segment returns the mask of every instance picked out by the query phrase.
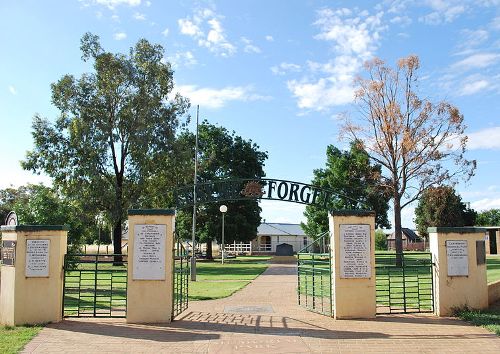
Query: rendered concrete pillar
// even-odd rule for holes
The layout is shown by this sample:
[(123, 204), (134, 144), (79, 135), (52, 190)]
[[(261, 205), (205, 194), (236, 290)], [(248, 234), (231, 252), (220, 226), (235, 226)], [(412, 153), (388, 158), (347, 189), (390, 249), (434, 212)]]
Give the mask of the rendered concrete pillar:
[(173, 298), (173, 251), (174, 243), (175, 211), (166, 209), (138, 209), (128, 211), (129, 231), (128, 270), (127, 301), (127, 315), (126, 319), (128, 323), (168, 323), (172, 321)]
[(332, 254), (332, 293), (334, 304), (334, 319), (362, 318), (374, 318), (376, 314), (375, 260), (375, 211), (344, 211), (339, 210), (331, 212), (329, 219)]
[[(64, 258), (67, 248), (67, 233), (68, 227), (64, 226), (44, 225), (1, 226), (4, 259), (1, 268), (2, 277), (0, 293), (0, 324), (13, 326), (18, 325), (57, 322), (62, 321), (63, 273)], [(8, 255), (8, 260), (4, 257)]]
[(486, 229), (470, 227), (433, 227), (428, 229), (430, 241), (430, 250), (432, 254), (434, 264), (434, 311), (439, 316), (451, 316), (454, 308), (461, 308), (466, 306), (473, 309), (483, 309), (488, 307), (488, 293), (485, 257), (482, 256), (482, 249), (486, 249), (484, 242)]

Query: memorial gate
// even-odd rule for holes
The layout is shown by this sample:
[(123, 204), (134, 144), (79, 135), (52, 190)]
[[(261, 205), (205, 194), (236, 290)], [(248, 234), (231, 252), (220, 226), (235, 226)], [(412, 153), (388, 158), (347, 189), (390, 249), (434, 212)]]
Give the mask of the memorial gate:
[[(465, 305), (475, 308), (487, 307), (486, 272), (484, 249), (484, 230), (477, 228), (430, 228), (430, 253), (411, 252), (400, 255), (403, 262), (397, 266), (395, 253), (374, 253), (375, 212), (364, 210), (363, 203), (338, 194), (334, 191), (296, 182), (271, 179), (241, 179), (204, 183), (175, 190), (176, 209), (189, 207), (196, 203), (215, 203), (232, 200), (270, 199), (318, 206), (329, 210), (329, 231), (317, 237), (313, 243), (297, 253), (298, 287), (297, 295), (299, 306), (336, 318), (370, 318), (379, 313), (431, 312), (447, 317), (453, 307)], [(187, 308), (189, 267), (188, 254), (175, 235), (175, 209), (129, 209), (129, 255), (118, 258), (101, 255), (66, 255), (67, 230), (64, 226), (22, 225), (2, 226), (2, 278), (0, 296), (0, 323), (12, 325), (29, 323), (56, 322), (65, 317), (124, 317), (131, 323), (169, 322)], [(350, 210), (332, 210), (332, 206), (340, 198)]]

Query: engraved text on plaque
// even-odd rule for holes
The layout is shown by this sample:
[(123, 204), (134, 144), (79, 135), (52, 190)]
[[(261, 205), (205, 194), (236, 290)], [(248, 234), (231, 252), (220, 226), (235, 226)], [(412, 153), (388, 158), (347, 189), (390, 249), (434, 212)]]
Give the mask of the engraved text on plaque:
[(133, 279), (136, 280), (164, 280), (166, 276), (165, 273), (165, 256), (166, 224), (145, 224), (143, 225), (135, 225), (134, 232)]
[(370, 239), (370, 225), (362, 224), (340, 224), (340, 278), (371, 278)]
[(49, 260), (50, 240), (26, 240), (26, 256), (25, 277), (49, 277)]

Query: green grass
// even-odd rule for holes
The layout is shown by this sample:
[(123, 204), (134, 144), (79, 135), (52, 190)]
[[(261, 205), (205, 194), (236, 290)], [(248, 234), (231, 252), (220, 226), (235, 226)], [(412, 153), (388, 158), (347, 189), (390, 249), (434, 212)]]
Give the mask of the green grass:
[(19, 352), (35, 335), (37, 335), (42, 328), (41, 326), (21, 326), (17, 327), (3, 326), (0, 329), (0, 353), (6, 354), (15, 353)]
[(197, 282), (189, 282), (189, 300), (209, 300), (223, 298), (229, 296), (242, 288), (267, 269), (270, 257), (264, 256), (238, 256), (240, 257), (226, 260), (223, 265), (219, 259), (212, 262), (197, 262)]
[(471, 310), (466, 308), (462, 309), (457, 309), (454, 314), (457, 317), (461, 319), (471, 323), (476, 326), (481, 326), (496, 334), (498, 336), (500, 336), (500, 302), (486, 310), (481, 311), (475, 310)]
[(488, 255), (487, 258), (487, 279), (488, 283), (494, 282), (500, 280), (500, 255)]

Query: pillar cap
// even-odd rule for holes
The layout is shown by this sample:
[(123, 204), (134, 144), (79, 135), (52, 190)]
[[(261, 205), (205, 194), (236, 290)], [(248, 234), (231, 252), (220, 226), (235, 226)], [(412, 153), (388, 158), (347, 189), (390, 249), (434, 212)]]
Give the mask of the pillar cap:
[(361, 217), (374, 216), (376, 215), (375, 211), (371, 210), (356, 210), (341, 209), (337, 210), (332, 210), (330, 211), (330, 215), (335, 216), (359, 216)]
[(67, 225), (2, 225), (1, 227), (1, 231), (69, 231), (70, 227)]
[(175, 209), (129, 209), (128, 211), (128, 215), (175, 215)]
[(476, 227), (428, 227), (427, 230), (428, 233), (486, 233), (487, 229), (486, 228)]

